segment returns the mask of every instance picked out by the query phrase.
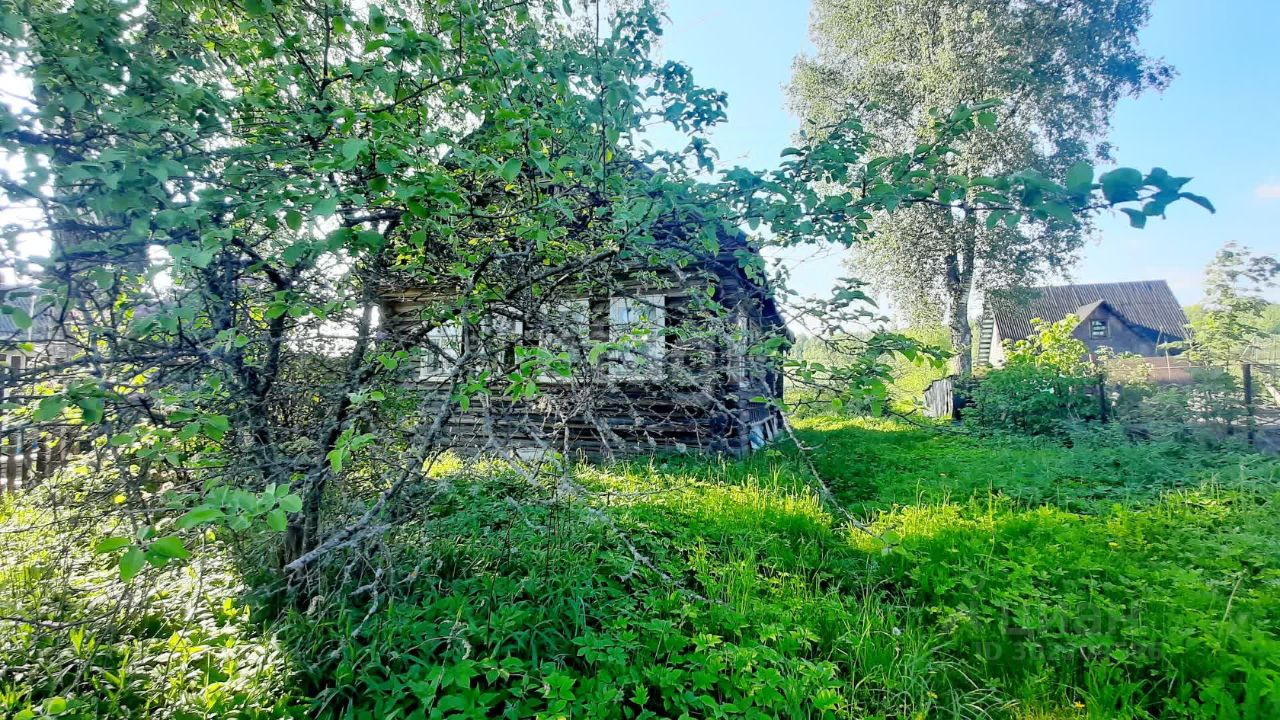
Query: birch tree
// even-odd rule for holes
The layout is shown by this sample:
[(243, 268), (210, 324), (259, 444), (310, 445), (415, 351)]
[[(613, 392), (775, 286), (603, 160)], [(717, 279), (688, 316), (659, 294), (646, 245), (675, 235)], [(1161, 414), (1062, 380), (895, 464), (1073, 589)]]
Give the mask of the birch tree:
[[(805, 119), (804, 134), (819, 137), (830, 124), (852, 112), (860, 114), (879, 147), (911, 147), (926, 134), (931, 110), (998, 97), (1004, 101), (998, 126), (993, 112), (978, 117), (982, 130), (965, 139), (953, 171), (962, 176), (997, 176), (1027, 167), (1061, 179), (1079, 162), (1110, 162), (1112, 148), (1104, 141), (1112, 110), (1120, 98), (1163, 88), (1173, 76), (1172, 67), (1141, 52), (1136, 36), (1148, 19), (1150, 0), (815, 0), (810, 27), (817, 53), (796, 59), (790, 96), (795, 110)], [(856, 272), (874, 279), (912, 319), (946, 320), (956, 354), (956, 371), (970, 372), (972, 338), (967, 316), (971, 297), (985, 288), (1009, 286), (1070, 265), (1088, 232), (1088, 224), (1075, 222), (1058, 210), (1039, 222), (1014, 213), (989, 223), (961, 203), (959, 207), (918, 206), (876, 221), (874, 237), (857, 245), (850, 261)]]

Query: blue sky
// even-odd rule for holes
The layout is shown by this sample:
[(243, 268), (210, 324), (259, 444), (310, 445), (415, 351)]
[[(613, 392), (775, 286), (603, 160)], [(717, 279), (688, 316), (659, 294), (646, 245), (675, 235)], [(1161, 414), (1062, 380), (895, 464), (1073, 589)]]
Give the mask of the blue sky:
[[(1265, 253), (1280, 254), (1280, 64), (1278, 58), (1280, 0), (1154, 0), (1150, 24), (1140, 37), (1147, 54), (1166, 58), (1180, 73), (1166, 92), (1122, 101), (1116, 110), (1111, 137), (1119, 164), (1146, 169), (1156, 165), (1195, 179), (1187, 189), (1210, 197), (1219, 210), (1214, 216), (1193, 206), (1170, 208), (1168, 220), (1154, 221), (1142, 230), (1130, 229), (1125, 218), (1102, 217), (1098, 238), (1087, 246), (1082, 260), (1071, 272), (1072, 281), (1093, 282), (1166, 278), (1185, 305), (1200, 299), (1202, 269), (1223, 242), (1233, 240)], [(690, 64), (698, 81), (729, 93), (729, 119), (712, 136), (724, 162), (756, 168), (773, 166), (780, 150), (788, 145), (798, 122), (786, 112), (784, 91), (793, 58), (808, 48), (808, 0), (670, 0), (663, 56)], [(841, 273), (839, 251), (807, 251), (781, 258), (792, 269), (792, 286), (806, 294), (823, 293)]]

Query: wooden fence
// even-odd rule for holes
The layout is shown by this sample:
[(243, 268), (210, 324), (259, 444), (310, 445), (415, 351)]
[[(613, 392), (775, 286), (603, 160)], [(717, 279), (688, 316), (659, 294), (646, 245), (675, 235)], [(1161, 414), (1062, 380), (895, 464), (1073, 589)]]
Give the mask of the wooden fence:
[[(75, 441), (70, 428), (30, 427), (25, 421), (16, 423), (8, 414), (0, 414), (0, 492), (11, 492), (32, 486), (66, 464)], [(21, 395), (19, 381), (27, 358), (19, 353), (0, 357), (0, 370), (3, 380), (0, 402), (6, 402), (14, 395)]]

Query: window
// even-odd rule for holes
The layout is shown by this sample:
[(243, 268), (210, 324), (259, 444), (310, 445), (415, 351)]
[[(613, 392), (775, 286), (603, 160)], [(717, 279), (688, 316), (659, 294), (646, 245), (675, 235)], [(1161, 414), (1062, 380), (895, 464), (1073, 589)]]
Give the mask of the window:
[(461, 335), (456, 324), (450, 323), (430, 330), (427, 334), (427, 343), (419, 365), (419, 380), (445, 380), (456, 365), (461, 348)]
[(665, 353), (665, 297), (661, 295), (646, 295), (633, 298), (611, 298), (609, 304), (609, 317), (610, 341), (620, 344), (623, 349), (615, 354), (615, 363), (609, 370), (616, 374), (653, 373), (660, 369)]
[(1108, 328), (1106, 320), (1090, 320), (1090, 336), (1093, 338), (1104, 338), (1108, 336)]
[(585, 299), (576, 299), (563, 302), (548, 311), (541, 346), (554, 353), (567, 352), (571, 360), (576, 362), (584, 356), (583, 348), (590, 338), (590, 302)]
[[(569, 356), (570, 372), (584, 361), (591, 343), (590, 337), (591, 321), (590, 301), (586, 299), (575, 299), (561, 302), (547, 311), (546, 317), (542, 319), (542, 331), (538, 341), (541, 347), (555, 355), (565, 353)], [(568, 379), (552, 368), (541, 374), (541, 381), (562, 382)]]

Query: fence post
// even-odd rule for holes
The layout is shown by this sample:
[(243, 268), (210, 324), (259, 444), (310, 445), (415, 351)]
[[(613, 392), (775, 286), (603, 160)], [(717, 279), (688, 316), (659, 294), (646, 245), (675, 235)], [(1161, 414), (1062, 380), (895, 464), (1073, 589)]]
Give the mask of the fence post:
[[(18, 490), (17, 464), (20, 460), (21, 446), (21, 438), (19, 434), (5, 427), (3, 435), (4, 486), (10, 492)], [(14, 384), (20, 372), (22, 363), (20, 355), (10, 355), (8, 359), (6, 372), (8, 376), (6, 397), (15, 388)]]
[(1109, 420), (1109, 411), (1106, 386), (1106, 377), (1104, 373), (1099, 373), (1097, 380), (1097, 387), (1099, 400), (1100, 418), (1101, 423), (1106, 424)]
[(1243, 386), (1245, 403), (1246, 421), (1247, 441), (1251, 447), (1255, 446), (1255, 424), (1254, 391), (1252, 372), (1252, 364), (1245, 361), (1242, 365)]

